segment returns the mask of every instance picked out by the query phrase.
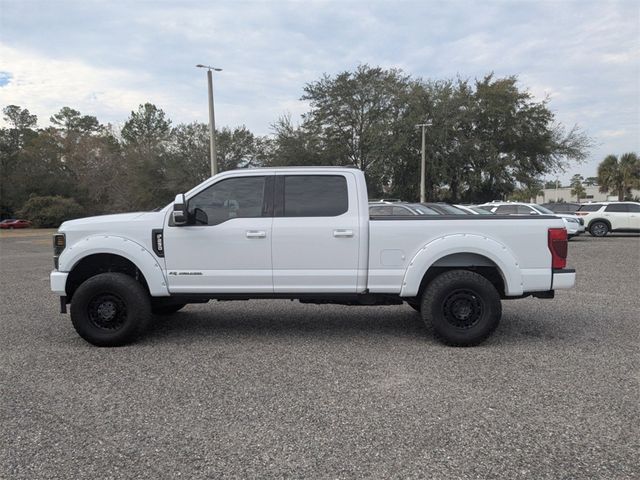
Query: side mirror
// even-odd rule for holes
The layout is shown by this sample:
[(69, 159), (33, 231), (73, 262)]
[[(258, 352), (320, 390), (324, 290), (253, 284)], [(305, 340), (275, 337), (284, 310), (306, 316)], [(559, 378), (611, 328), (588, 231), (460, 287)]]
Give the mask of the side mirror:
[(173, 222), (176, 226), (186, 225), (188, 217), (187, 212), (187, 207), (186, 200), (184, 194), (178, 194), (175, 198), (173, 205), (173, 210), (172, 214)]

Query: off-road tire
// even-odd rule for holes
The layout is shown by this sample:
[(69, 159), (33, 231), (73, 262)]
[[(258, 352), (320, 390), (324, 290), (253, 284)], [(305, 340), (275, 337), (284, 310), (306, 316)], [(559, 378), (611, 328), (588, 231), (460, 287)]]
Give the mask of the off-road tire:
[(606, 222), (600, 221), (594, 221), (589, 227), (589, 232), (592, 236), (597, 237), (602, 237), (606, 236), (609, 232), (609, 227)]
[(478, 345), (493, 333), (498, 326), (502, 314), (500, 296), (494, 285), (484, 277), (474, 272), (466, 270), (451, 270), (441, 274), (431, 281), (423, 293), (421, 313), (423, 321), (431, 324), (436, 335), (443, 343), (453, 346), (465, 347)]
[(80, 285), (73, 295), (70, 312), (72, 324), (79, 335), (88, 342), (94, 345), (102, 347), (111, 347), (120, 346), (133, 342), (146, 330), (151, 318), (151, 306), (149, 294), (140, 283), (133, 278), (123, 273), (103, 273), (90, 278)]

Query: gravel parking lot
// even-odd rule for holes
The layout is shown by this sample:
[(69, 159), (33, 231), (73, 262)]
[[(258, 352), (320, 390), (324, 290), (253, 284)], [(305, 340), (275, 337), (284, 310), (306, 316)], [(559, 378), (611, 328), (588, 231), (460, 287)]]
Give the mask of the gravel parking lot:
[(610, 479), (639, 478), (640, 418), (639, 360), (640, 236), (620, 235), (597, 239), (585, 235), (570, 242), (570, 265), (579, 271), (577, 289), (559, 292), (555, 300), (529, 299), (505, 302), (503, 321), (495, 335), (482, 346), (469, 349), (448, 348), (436, 342), (430, 330), (416, 322), (417, 314), (409, 307), (350, 307), (305, 305), (289, 301), (214, 302), (189, 306), (171, 317), (157, 318), (151, 333), (136, 345), (114, 349), (96, 349), (76, 336), (67, 315), (58, 314), (58, 299), (49, 292), (48, 276), (51, 266), (50, 235), (0, 238), (1, 297), (0, 348), (0, 472), (1, 478), (282, 478), (595, 478)]

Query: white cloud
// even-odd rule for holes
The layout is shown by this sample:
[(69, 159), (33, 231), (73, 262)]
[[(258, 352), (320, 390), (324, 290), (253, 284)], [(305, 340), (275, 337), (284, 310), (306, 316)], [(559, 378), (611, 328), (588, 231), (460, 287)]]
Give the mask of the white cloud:
[(143, 78), (125, 70), (110, 68), (98, 68), (77, 60), (53, 59), (37, 53), (0, 44), (0, 70), (10, 72), (11, 78), (7, 84), (0, 88), (0, 105), (16, 104), (28, 108), (33, 113), (38, 114), (40, 126), (47, 125), (50, 116), (64, 106), (70, 106), (79, 110), (86, 114), (100, 114), (101, 120), (121, 121), (138, 104), (155, 98), (161, 103), (165, 95), (161, 92), (150, 92), (148, 88), (140, 86), (147, 82), (151, 83), (151, 79)]
[(603, 154), (640, 149), (640, 6), (637, 2), (606, 2), (591, 0), (552, 2), (526, 1), (457, 1), (349, 2), (327, 1), (284, 2), (124, 2), (115, 0), (111, 2), (84, 2), (81, 7), (49, 2), (5, 2), (0, 40), (0, 69), (14, 76), (8, 85), (0, 88), (0, 102), (22, 104), (44, 119), (66, 104), (105, 121), (122, 121), (142, 101), (157, 103), (175, 122), (207, 121), (205, 73), (192, 67), (197, 63), (212, 63), (225, 68), (215, 79), (216, 123), (221, 126), (245, 124), (258, 134), (266, 134), (278, 116), (289, 111), (296, 121), (308, 106), (299, 100), (305, 83), (318, 79), (321, 74), (353, 69), (359, 63), (402, 68), (407, 74), (435, 79), (457, 75), (473, 79), (494, 70), (496, 76), (518, 75), (521, 84), (540, 100), (547, 95), (559, 121), (569, 126), (577, 123), (594, 137), (598, 145), (582, 173), (590, 174)]

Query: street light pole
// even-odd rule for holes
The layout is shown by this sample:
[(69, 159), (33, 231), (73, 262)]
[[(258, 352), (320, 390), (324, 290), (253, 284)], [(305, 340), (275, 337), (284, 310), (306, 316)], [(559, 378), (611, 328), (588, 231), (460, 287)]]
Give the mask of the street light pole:
[(422, 131), (422, 137), (421, 160), (421, 171), (420, 194), (420, 202), (422, 203), (426, 202), (426, 127), (433, 125), (430, 121), (426, 123), (416, 125), (416, 127), (421, 127)]
[(216, 174), (218, 169), (217, 164), (215, 140), (215, 118), (214, 109), (213, 84), (212, 71), (221, 71), (223, 69), (199, 64), (195, 67), (207, 69), (208, 90), (209, 114), (209, 125), (210, 147), (211, 169), (211, 174), (212, 176)]

